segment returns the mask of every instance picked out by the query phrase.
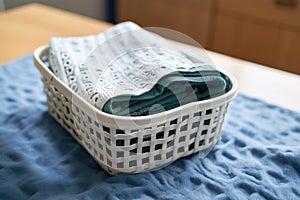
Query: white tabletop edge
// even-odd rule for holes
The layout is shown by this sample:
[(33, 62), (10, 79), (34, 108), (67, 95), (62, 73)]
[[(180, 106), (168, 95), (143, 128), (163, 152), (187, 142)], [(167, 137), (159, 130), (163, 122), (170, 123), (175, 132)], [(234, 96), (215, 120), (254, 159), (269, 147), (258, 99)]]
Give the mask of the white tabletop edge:
[[(237, 79), (239, 88), (239, 92), (252, 97), (260, 99), (269, 103), (300, 112), (300, 76), (298, 75), (279, 70), (269, 67), (254, 63), (229, 56), (211, 51), (205, 50), (205, 52), (215, 66), (220, 69), (232, 75)], [(175, 43), (180, 45), (180, 48), (182, 48), (190, 53), (195, 56), (203, 55), (203, 48), (201, 53), (199, 53), (199, 48), (197, 47), (175, 42)]]

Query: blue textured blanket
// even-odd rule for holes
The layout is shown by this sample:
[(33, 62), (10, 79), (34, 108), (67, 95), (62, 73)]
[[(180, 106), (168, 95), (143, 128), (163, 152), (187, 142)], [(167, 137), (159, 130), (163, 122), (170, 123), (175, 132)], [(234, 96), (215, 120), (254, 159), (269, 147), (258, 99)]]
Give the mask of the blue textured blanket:
[(259, 100), (240, 95), (231, 103), (223, 126), (222, 139), (204, 159), (200, 159), (198, 154), (183, 158), (160, 170), (152, 172), (132, 175), (109, 176), (66, 131), (51, 118), (47, 112), (46, 101), (38, 71), (34, 66), (32, 56), (28, 56), (14, 62), (8, 63), (0, 67), (0, 153), (0, 199), (86, 199), (230, 199), (300, 199), (300, 113), (278, 107)]

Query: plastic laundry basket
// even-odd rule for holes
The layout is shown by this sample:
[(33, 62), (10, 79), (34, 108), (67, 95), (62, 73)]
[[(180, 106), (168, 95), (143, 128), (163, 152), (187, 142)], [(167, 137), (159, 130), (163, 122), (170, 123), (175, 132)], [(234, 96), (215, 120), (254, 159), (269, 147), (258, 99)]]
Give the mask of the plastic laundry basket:
[(167, 111), (157, 114), (146, 116), (137, 117), (117, 116), (105, 113), (94, 107), (73, 91), (53, 74), (49, 69), (45, 58), (47, 58), (49, 46), (43, 46), (35, 50), (34, 54), (35, 64), (41, 73), (44, 86), (44, 90), (47, 95), (47, 101), (49, 113), (71, 134), (108, 173), (115, 175), (121, 173), (138, 173), (152, 170), (160, 168), (172, 162), (181, 157), (212, 148), (220, 139), (222, 125), (229, 102), (237, 95), (237, 83), (235, 79), (228, 74), (224, 73), (228, 76), (232, 83), (232, 89), (225, 94), (218, 97), (202, 101), (195, 102)]

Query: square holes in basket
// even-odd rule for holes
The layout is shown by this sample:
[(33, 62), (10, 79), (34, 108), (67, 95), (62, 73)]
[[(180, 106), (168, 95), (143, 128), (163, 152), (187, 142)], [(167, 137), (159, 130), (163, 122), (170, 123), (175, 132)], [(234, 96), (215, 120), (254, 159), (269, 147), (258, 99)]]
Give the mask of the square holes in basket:
[[(48, 97), (48, 105), (50, 114), (67, 129), (88, 151), (105, 169), (112, 174), (114, 170), (132, 172), (143, 171), (147, 169), (153, 169), (163, 165), (182, 156), (191, 154), (212, 145), (218, 138), (220, 129), (226, 109), (226, 105), (221, 106), (214, 108), (199, 111), (173, 119), (153, 127), (146, 127), (142, 129), (131, 129), (125, 130), (112, 128), (107, 126), (103, 126), (100, 121), (95, 121), (83, 111), (67, 99), (63, 99), (64, 97), (55, 89), (46, 86), (45, 90)], [(70, 108), (70, 104), (75, 107)]]
[[(127, 130), (115, 129), (103, 126), (102, 129), (105, 134), (114, 135), (114, 139), (108, 140), (106, 137), (104, 140), (107, 147), (106, 149), (100, 148), (103, 152), (99, 154), (101, 160), (111, 167), (120, 169), (135, 168), (142, 165), (146, 167), (170, 160), (198, 151), (200, 149), (204, 149), (214, 143), (217, 137), (220, 124), (215, 121), (220, 118), (222, 107), (217, 108), (198, 112), (175, 119), (169, 121), (164, 124), (160, 124), (155, 127), (142, 129), (143, 130)], [(102, 137), (99, 132), (97, 138)], [(97, 125), (101, 130), (101, 125)]]

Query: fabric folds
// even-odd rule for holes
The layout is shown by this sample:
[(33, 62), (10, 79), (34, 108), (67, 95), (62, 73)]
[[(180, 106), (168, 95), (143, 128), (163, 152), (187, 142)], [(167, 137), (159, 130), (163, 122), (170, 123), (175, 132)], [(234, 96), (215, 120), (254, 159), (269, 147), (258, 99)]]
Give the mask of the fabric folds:
[[(76, 93), (84, 98), (95, 107), (107, 113), (124, 116), (142, 116), (159, 113), (165, 111), (193, 102), (210, 99), (224, 94), (231, 89), (231, 83), (228, 77), (227, 77), (210, 64), (204, 62), (202, 58), (195, 58), (189, 55), (189, 53), (177, 48), (173, 48), (170, 41), (158, 35), (143, 29), (137, 25), (131, 22), (124, 22), (113, 27), (105, 32), (98, 35), (73, 38), (52, 38), (50, 42), (50, 52), (49, 56), (50, 68), (56, 76), (64, 82)], [(145, 87), (138, 87), (142, 85)]]

